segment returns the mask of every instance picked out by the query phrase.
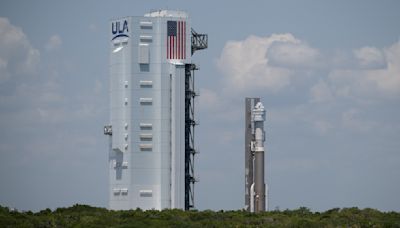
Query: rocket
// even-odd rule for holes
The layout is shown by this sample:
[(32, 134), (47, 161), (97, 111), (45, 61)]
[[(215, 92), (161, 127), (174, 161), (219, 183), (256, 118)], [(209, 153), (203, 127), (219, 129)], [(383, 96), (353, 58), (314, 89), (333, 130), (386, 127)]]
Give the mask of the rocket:
[(266, 192), (268, 188), (265, 182), (265, 150), (264, 146), (265, 138), (264, 124), (265, 120), (265, 109), (263, 105), (259, 100), (259, 98), (247, 98), (246, 103), (246, 174), (245, 178), (246, 196), (246, 209), (251, 212), (259, 212), (268, 210), (267, 197)]

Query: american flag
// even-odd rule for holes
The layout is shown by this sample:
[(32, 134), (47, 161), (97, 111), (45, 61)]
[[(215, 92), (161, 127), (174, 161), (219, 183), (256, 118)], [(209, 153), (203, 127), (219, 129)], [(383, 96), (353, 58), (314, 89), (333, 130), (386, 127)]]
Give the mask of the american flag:
[(167, 59), (185, 59), (186, 57), (186, 22), (184, 21), (167, 21)]

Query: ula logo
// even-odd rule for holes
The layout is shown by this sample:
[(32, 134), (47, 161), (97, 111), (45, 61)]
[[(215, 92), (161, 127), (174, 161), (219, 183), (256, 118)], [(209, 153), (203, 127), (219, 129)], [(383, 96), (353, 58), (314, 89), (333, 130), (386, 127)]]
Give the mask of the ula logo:
[(120, 21), (114, 22), (112, 24), (112, 34), (114, 35), (112, 39), (113, 40), (119, 37), (130, 37), (124, 32), (128, 32), (128, 23), (125, 19), (123, 23), (123, 25)]

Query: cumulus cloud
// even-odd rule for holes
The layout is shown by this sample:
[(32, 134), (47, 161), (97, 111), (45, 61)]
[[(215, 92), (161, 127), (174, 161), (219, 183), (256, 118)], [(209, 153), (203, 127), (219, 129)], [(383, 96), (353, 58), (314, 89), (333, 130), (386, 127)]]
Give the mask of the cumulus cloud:
[[(0, 81), (2, 88), (0, 96), (0, 103), (1, 109), (0, 116), (7, 121), (1, 121), (1, 124), (14, 124), (14, 126), (20, 126), (21, 122), (27, 121), (31, 124), (38, 122), (45, 123), (51, 121), (51, 118), (60, 120), (66, 115), (63, 115), (65, 102), (65, 97), (61, 94), (56, 71), (47, 71), (43, 73), (39, 70), (40, 52), (32, 46), (27, 36), (22, 29), (11, 24), (7, 18), (0, 18)], [(57, 38), (51, 39), (57, 43)], [(23, 116), (29, 116), (28, 120)]]
[(312, 48), (306, 44), (298, 41), (299, 42), (277, 42), (272, 45), (271, 46), (267, 53), (267, 57), (271, 66), (276, 66), (290, 68), (300, 69), (314, 67), (318, 67), (321, 63), (321, 55), (317, 49)]
[(277, 66), (272, 66), (269, 64), (268, 53), (271, 47), (274, 43), (293, 44), (301, 43), (291, 34), (274, 34), (268, 37), (249, 36), (245, 41), (228, 41), (225, 46), (217, 62), (218, 67), (224, 75), (224, 79), (228, 89), (244, 91), (250, 89), (265, 89), (270, 92), (276, 92), (290, 84), (290, 75), (292, 74), (291, 70)]
[(400, 93), (400, 41), (399, 41), (388, 48), (384, 49), (384, 55), (387, 61), (387, 67), (382, 69), (374, 70), (366, 72), (366, 76), (367, 80), (374, 82), (379, 90), (384, 92), (386, 95), (399, 97)]
[(0, 83), (9, 80), (10, 76), (15, 76), (23, 74), (29, 74), (35, 72), (40, 58), (40, 52), (32, 46), (26, 36), (21, 29), (11, 24), (7, 18), (0, 17), (0, 70), (1, 74), (0, 79)]
[(267, 102), (271, 101), (272, 106), (268, 107), (271, 120), (283, 124), (302, 123), (322, 135), (329, 134), (334, 131), (347, 130), (354, 130), (365, 133), (378, 124), (371, 116), (362, 116), (376, 105), (384, 104), (389, 99), (400, 99), (400, 41), (386, 48), (367, 46), (354, 49), (345, 49), (332, 52), (320, 50), (290, 34), (275, 34), (265, 37), (260, 37), (252, 35), (241, 41), (227, 41), (216, 63), (222, 75), (220, 90), (203, 89), (200, 98), (200, 109), (213, 112), (213, 118), (217, 118), (219, 113), (228, 113), (237, 118), (219, 118), (222, 122), (237, 121), (242, 114), (243, 104), (237, 102), (246, 96), (268, 97)]
[[(216, 63), (223, 75), (221, 87), (228, 93), (245, 94), (256, 92), (273, 93), (290, 90), (297, 87), (308, 88), (304, 94), (309, 93), (311, 103), (333, 102), (336, 98), (350, 97), (360, 100), (376, 99), (382, 96), (396, 98), (400, 92), (400, 41), (387, 48), (380, 48), (367, 46), (351, 50), (341, 50), (331, 54), (324, 53), (292, 35), (293, 34), (274, 34), (270, 36), (260, 37), (252, 35), (241, 41), (227, 41)], [(318, 77), (308, 77), (316, 74)]]
[(207, 99), (226, 96), (254, 93), (271, 93), (296, 91), (297, 96), (310, 97), (309, 102), (313, 104), (320, 104), (337, 101), (337, 98), (348, 98), (362, 102), (390, 97), (396, 99), (400, 93), (400, 41), (387, 48), (380, 48), (367, 46), (351, 50), (341, 50), (331, 54), (324, 53), (292, 35), (293, 34), (274, 34), (270, 36), (260, 37), (252, 35), (241, 41), (227, 41), (216, 63), (223, 75), (221, 87), (225, 94), (220, 91), (206, 91)]
[(54, 35), (52, 36), (51, 36), (47, 43), (45, 47), (47, 51), (52, 51), (57, 49), (61, 46), (62, 42), (61, 37), (58, 35)]
[(373, 47), (365, 47), (358, 49), (354, 50), (354, 55), (358, 61), (360, 67), (365, 68), (371, 68), (373, 69), (385, 67), (386, 62), (382, 51), (377, 48)]
[(354, 53), (360, 67), (355, 67), (351, 69), (335, 68), (330, 71), (328, 76), (330, 87), (334, 89), (334, 93), (338, 96), (345, 97), (355, 97), (359, 99), (399, 98), (400, 90), (400, 41), (387, 48), (380, 49), (369, 47), (365, 47), (355, 50)]

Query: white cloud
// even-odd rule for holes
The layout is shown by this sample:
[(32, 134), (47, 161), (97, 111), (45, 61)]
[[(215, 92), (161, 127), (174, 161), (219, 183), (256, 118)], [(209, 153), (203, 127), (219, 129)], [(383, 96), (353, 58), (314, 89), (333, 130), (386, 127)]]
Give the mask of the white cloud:
[(301, 42), (289, 34), (274, 34), (268, 37), (249, 36), (245, 41), (228, 41), (225, 46), (217, 62), (218, 67), (224, 75), (224, 83), (226, 83), (226, 88), (230, 90), (236, 90), (245, 91), (251, 89), (265, 89), (270, 92), (276, 92), (289, 85), (290, 81), (291, 70), (279, 67), (269, 65), (268, 52), (272, 44), (279, 42), (288, 44), (292, 43), (295, 44)]
[(360, 67), (365, 68), (370, 68), (374, 69), (384, 67), (385, 65), (385, 59), (382, 51), (377, 48), (373, 47), (364, 47), (353, 51), (354, 55), (358, 62)]
[(383, 69), (374, 70), (366, 72), (366, 76), (367, 80), (374, 82), (379, 90), (383, 92), (385, 95), (394, 96), (399, 98), (400, 92), (400, 41), (397, 42), (390, 47), (384, 50), (384, 54), (387, 61), (387, 67)]
[[(59, 83), (58, 70), (47, 70), (38, 75), (40, 55), (39, 51), (31, 45), (28, 38), (21, 29), (11, 24), (7, 18), (0, 18), (0, 83), (4, 84), (4, 88), (8, 91), (0, 95), (0, 103), (2, 112), (0, 114), (3, 120), (0, 124), (19, 126), (20, 130), (25, 126), (29, 126), (33, 124), (59, 123), (64, 122), (69, 115), (70, 110), (64, 106), (70, 102), (67, 97), (62, 94)], [(61, 43), (61, 39), (56, 35), (50, 38), (47, 48), (52, 49), (57, 48)], [(45, 62), (41, 66), (47, 66)]]
[(45, 47), (47, 51), (52, 51), (58, 49), (62, 44), (62, 40), (60, 36), (58, 35), (54, 35), (52, 36), (51, 36), (47, 43)]
[(321, 64), (321, 56), (318, 50), (310, 47), (302, 42), (281, 42), (277, 43), (273, 43), (267, 53), (267, 57), (269, 60), (270, 65), (283, 67), (300, 69), (304, 68), (317, 67)]
[[(330, 134), (332, 131), (347, 130), (362, 132), (368, 132), (380, 123), (371, 116), (360, 117), (366, 110), (370, 110), (376, 104), (385, 104), (387, 99), (400, 99), (400, 41), (387, 48), (380, 48), (369, 46), (351, 50), (342, 50), (330, 55), (319, 50), (298, 39), (290, 34), (275, 34), (267, 37), (250, 36), (242, 41), (228, 41), (216, 63), (223, 76), (219, 92), (203, 88), (200, 98), (200, 109), (206, 109), (212, 113), (212, 118), (228, 123), (238, 121), (242, 115), (243, 104), (237, 102), (246, 96), (255, 96), (272, 100), (272, 106), (267, 107), (270, 119), (277, 124), (286, 125), (302, 123), (304, 127), (315, 130), (320, 135)], [(219, 117), (220, 113), (228, 113), (232, 118)], [(283, 104), (279, 101), (288, 102)]]
[(360, 66), (360, 68), (347, 69), (337, 68), (332, 69), (329, 74), (329, 83), (331, 88), (335, 88), (335, 93), (339, 96), (352, 97), (359, 100), (384, 99), (389, 98), (394, 99), (398, 99), (400, 94), (400, 41), (387, 48), (380, 50), (376, 48), (369, 47), (365, 47), (354, 51)]
[(0, 69), (1, 75), (0, 82), (4, 82), (8, 80), (12, 77), (22, 74), (30, 74), (35, 72), (40, 59), (40, 54), (38, 50), (32, 47), (29, 41), (26, 36), (21, 29), (17, 27), (12, 25), (7, 18), (0, 17)]

